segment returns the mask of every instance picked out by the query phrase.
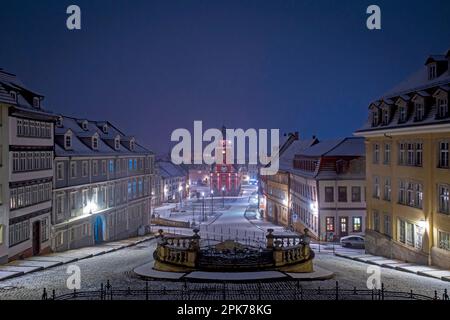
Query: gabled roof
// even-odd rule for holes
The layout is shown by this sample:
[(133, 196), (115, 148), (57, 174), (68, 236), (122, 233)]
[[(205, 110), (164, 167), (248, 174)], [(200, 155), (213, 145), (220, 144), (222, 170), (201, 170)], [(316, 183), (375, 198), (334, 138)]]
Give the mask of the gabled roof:
[(157, 161), (156, 164), (159, 169), (159, 174), (164, 178), (182, 177), (186, 177), (187, 173), (180, 165), (176, 165), (169, 161)]
[(446, 55), (442, 55), (440, 54), (438, 55), (430, 55), (427, 59), (425, 63), (425, 65), (426, 65), (433, 62), (440, 62), (447, 61)]

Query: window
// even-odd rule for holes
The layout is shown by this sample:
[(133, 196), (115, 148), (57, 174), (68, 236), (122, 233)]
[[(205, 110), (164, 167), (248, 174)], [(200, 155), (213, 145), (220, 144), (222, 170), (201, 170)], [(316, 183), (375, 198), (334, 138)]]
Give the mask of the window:
[(339, 186), (338, 189), (338, 201), (341, 202), (347, 202), (347, 187), (343, 186)]
[(384, 190), (384, 194), (383, 199), (387, 201), (390, 201), (391, 199), (391, 180), (388, 176), (387, 178), (385, 178)]
[(439, 212), (446, 214), (449, 214), (450, 212), (450, 200), (449, 202), (450, 196), (450, 189), (448, 185), (440, 185), (439, 188)]
[(406, 143), (400, 143), (399, 146), (399, 163), (400, 165), (404, 165), (406, 162)]
[(357, 186), (352, 186), (351, 190), (352, 192), (352, 202), (361, 202), (361, 187)]
[(64, 211), (64, 194), (62, 193), (58, 194), (57, 193), (56, 200), (56, 214), (58, 215), (62, 215)]
[(385, 144), (384, 147), (384, 164), (388, 164), (390, 163), (391, 153), (391, 145), (389, 144)]
[(83, 122), (82, 120), (82, 129), (86, 131), (87, 129), (88, 131), (88, 121), (84, 120)]
[(57, 173), (56, 171), (57, 180), (63, 180), (64, 178), (64, 163), (62, 162), (58, 162), (57, 165)]
[(417, 208), (422, 208), (423, 204), (423, 189), (422, 184), (419, 184), (419, 183), (415, 185), (415, 199), (414, 203)]
[(443, 118), (448, 117), (449, 113), (448, 112), (448, 103), (447, 99), (437, 99), (437, 103), (438, 115), (439, 118)]
[(362, 217), (353, 217), (353, 232), (362, 232)]
[(70, 175), (71, 179), (72, 179), (76, 178), (77, 174), (77, 169), (76, 162), (72, 161), (70, 163)]
[(88, 175), (88, 161), (82, 161), (82, 177), (87, 177)]
[(325, 202), (334, 202), (334, 188), (332, 187), (325, 187)]
[(439, 145), (439, 167), (444, 168), (448, 168), (449, 166), (449, 142), (445, 141), (446, 142), (440, 142)]
[(116, 138), (115, 141), (115, 148), (117, 151), (120, 147), (120, 138)]
[(436, 70), (436, 64), (432, 64), (428, 66), (428, 80), (432, 80), (432, 79), (436, 78), (437, 73)]
[(406, 200), (406, 193), (405, 182), (402, 180), (400, 180), (399, 185), (398, 202), (401, 204), (405, 204)]
[(109, 173), (114, 173), (114, 160), (109, 160)]
[(405, 122), (406, 120), (406, 108), (403, 104), (402, 106), (399, 106), (399, 122)]
[(23, 242), (29, 239), (30, 231), (30, 227), (29, 220), (24, 221), (13, 224), (10, 224), (9, 229), (9, 246), (11, 247), (15, 245)]
[(405, 221), (399, 219), (399, 230), (398, 241), (400, 241), (402, 243), (406, 243), (406, 235), (405, 231), (406, 229), (406, 225)]
[(82, 192), (82, 204), (83, 208), (87, 206), (88, 202), (88, 191), (90, 190), (86, 189), (83, 189)]
[(378, 164), (379, 163), (380, 147), (378, 143), (375, 143), (373, 146), (373, 162), (374, 164)]
[(129, 166), (129, 170), (130, 172), (133, 168), (133, 160), (131, 159), (127, 160), (129, 161), (129, 165), (128, 168)]
[(422, 121), (424, 118), (425, 112), (424, 108), (424, 104), (422, 103), (416, 102), (415, 105), (415, 120), (418, 121)]
[(406, 204), (410, 206), (414, 206), (414, 184), (410, 182), (407, 183), (406, 198)]
[(414, 155), (415, 151), (414, 148), (414, 144), (412, 143), (408, 143), (407, 146), (408, 150), (407, 151), (407, 164), (411, 166), (415, 165), (415, 159)]
[(379, 178), (378, 176), (374, 176), (373, 183), (373, 197), (376, 198), (380, 198), (380, 185)]
[(382, 112), (382, 121), (383, 125), (387, 125), (389, 122), (389, 110), (388, 108), (384, 108)]
[(11, 91), (10, 94), (12, 98), (16, 103), (17, 101), (17, 93), (15, 91)]
[(379, 113), (378, 109), (375, 109), (372, 113), (372, 126), (377, 126), (379, 123)]
[(450, 251), (450, 233), (441, 231), (439, 231), (438, 239), (439, 243), (439, 248), (449, 251)]
[(334, 232), (334, 217), (326, 217), (326, 231), (329, 232)]
[(406, 244), (410, 246), (414, 246), (414, 226), (412, 223), (406, 222)]
[(93, 176), (97, 176), (98, 174), (98, 162), (97, 160), (93, 160), (92, 163), (92, 172)]
[(422, 166), (423, 162), (423, 144), (421, 143), (417, 143), (415, 153), (416, 151), (415, 158), (415, 165), (418, 166)]
[(380, 216), (378, 211), (376, 210), (374, 210), (373, 213), (373, 225), (374, 231), (380, 232)]
[(69, 197), (69, 201), (70, 213), (73, 218), (76, 214), (77, 204), (76, 199), (77, 193), (76, 191), (74, 192), (70, 192)]
[(66, 149), (68, 149), (72, 148), (72, 137), (70, 133), (67, 133), (64, 137), (64, 145)]
[(391, 219), (390, 215), (386, 214), (384, 216), (384, 234), (390, 237), (392, 235), (391, 226)]
[(99, 149), (98, 148), (98, 138), (97, 136), (93, 136), (92, 139), (92, 148), (95, 150)]
[(102, 175), (106, 175), (107, 169), (107, 164), (106, 160), (102, 160), (101, 165), (101, 173)]
[(33, 106), (36, 108), (40, 108), (40, 101), (39, 97), (33, 97)]

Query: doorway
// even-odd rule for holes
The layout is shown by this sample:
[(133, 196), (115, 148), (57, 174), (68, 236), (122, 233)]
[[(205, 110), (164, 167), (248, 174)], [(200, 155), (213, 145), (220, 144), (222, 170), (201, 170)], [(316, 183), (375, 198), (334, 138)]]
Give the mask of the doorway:
[(32, 249), (33, 255), (38, 255), (40, 251), (41, 241), (40, 243), (41, 235), (41, 225), (39, 220), (37, 221), (35, 221), (32, 225)]
[(343, 237), (348, 235), (348, 217), (340, 217), (340, 224), (339, 222), (340, 228), (340, 237)]
[(101, 216), (96, 216), (94, 222), (94, 238), (95, 244), (98, 244), (103, 242), (104, 238), (104, 224), (103, 220)]

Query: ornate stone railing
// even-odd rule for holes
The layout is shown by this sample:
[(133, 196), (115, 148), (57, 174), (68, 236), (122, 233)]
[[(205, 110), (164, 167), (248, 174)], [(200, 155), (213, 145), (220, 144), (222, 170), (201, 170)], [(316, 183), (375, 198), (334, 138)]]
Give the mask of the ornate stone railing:
[(194, 230), (194, 236), (167, 236), (163, 235), (163, 230), (159, 230), (159, 235), (157, 247), (154, 254), (154, 258), (159, 262), (182, 267), (195, 267), (199, 249), (199, 241), (200, 237), (198, 234), (198, 230)]
[(273, 249), (273, 254), (274, 264), (276, 267), (280, 267), (294, 264), (311, 260), (314, 256), (313, 252), (309, 246), (310, 240), (307, 229), (305, 229), (305, 234), (300, 236), (294, 235), (277, 235), (273, 234), (274, 229), (268, 229), (267, 240), (267, 249)]
[(233, 240), (228, 240), (218, 244), (200, 249), (200, 237), (198, 234), (199, 230), (195, 229), (193, 236), (168, 236), (164, 235), (162, 230), (159, 230), (158, 244), (154, 254), (156, 269), (168, 271), (189, 269), (235, 271), (236, 270), (284, 270), (296, 272), (312, 272), (312, 260), (314, 257), (314, 252), (310, 249), (308, 232), (305, 228), (305, 235), (298, 236), (274, 235), (272, 229), (268, 229), (266, 248), (258, 248), (244, 245)]
[(173, 220), (159, 217), (154, 217), (151, 222), (156, 225), (163, 226), (173, 227), (188, 228), (190, 227), (190, 223), (189, 222)]

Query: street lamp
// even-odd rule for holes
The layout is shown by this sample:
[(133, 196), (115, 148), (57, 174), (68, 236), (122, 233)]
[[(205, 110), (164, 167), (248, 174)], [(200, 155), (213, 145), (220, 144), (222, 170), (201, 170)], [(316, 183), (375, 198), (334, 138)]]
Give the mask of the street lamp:
[(180, 207), (181, 209), (182, 205), (182, 189), (183, 189), (181, 185), (180, 185), (178, 189), (179, 193)]
[(213, 200), (214, 194), (214, 190), (211, 190), (211, 213), (213, 216), (214, 212), (214, 205)]
[(222, 199), (223, 201), (222, 200), (223, 207), (224, 209), (224, 198), (225, 188), (223, 185), (222, 190)]

